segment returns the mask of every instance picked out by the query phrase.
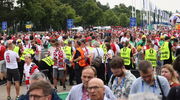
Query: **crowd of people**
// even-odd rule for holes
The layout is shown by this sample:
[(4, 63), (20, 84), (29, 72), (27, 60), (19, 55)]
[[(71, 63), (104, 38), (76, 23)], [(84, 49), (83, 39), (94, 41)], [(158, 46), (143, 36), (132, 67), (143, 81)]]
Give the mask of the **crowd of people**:
[[(73, 86), (69, 92), (66, 100), (111, 100), (122, 99), (137, 100), (135, 95), (142, 95), (151, 97), (151, 95), (158, 100), (162, 97), (162, 100), (166, 100), (173, 97), (178, 97), (178, 94), (174, 96), (178, 86), (180, 86), (179, 79), (180, 79), (179, 75), (180, 71), (179, 66), (180, 58), (179, 53), (180, 55), (180, 32), (177, 30), (170, 29), (166, 27), (159, 27), (159, 29), (150, 31), (139, 28), (120, 28), (122, 27), (109, 30), (92, 31), (88, 30), (81, 32), (73, 32), (69, 31), (65, 32), (62, 31), (58, 32), (44, 32), (38, 33), (34, 32), (28, 33), (21, 33), (12, 35), (2, 34), (0, 36), (0, 79), (2, 80), (7, 79), (7, 100), (11, 100), (11, 96), (10, 92), (12, 83), (15, 83), (16, 95), (16, 100), (57, 100), (61, 99), (57, 95), (56, 91), (57, 91), (58, 82), (60, 82), (64, 90), (66, 90), (66, 85), (68, 84)], [(19, 91), (24, 81), (27, 88), (27, 94), (20, 96)]]

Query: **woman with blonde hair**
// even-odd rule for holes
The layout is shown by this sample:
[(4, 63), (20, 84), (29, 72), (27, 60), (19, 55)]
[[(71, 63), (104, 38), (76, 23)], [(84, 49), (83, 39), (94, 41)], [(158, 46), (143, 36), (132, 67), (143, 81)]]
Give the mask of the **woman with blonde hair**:
[(173, 65), (167, 64), (166, 64), (162, 66), (161, 71), (161, 75), (165, 77), (166, 77), (166, 78), (168, 81), (170, 85), (170, 87), (180, 86), (180, 84), (176, 76), (175, 71), (172, 66)]

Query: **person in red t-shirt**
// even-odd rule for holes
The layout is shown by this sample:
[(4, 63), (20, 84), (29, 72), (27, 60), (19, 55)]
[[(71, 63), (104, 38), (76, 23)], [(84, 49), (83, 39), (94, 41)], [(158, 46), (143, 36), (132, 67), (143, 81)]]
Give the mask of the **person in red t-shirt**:
[(5, 70), (4, 72), (5, 67), (4, 54), (6, 50), (6, 48), (3, 44), (3, 41), (1, 41), (0, 46), (0, 78), (2, 81), (5, 76)]

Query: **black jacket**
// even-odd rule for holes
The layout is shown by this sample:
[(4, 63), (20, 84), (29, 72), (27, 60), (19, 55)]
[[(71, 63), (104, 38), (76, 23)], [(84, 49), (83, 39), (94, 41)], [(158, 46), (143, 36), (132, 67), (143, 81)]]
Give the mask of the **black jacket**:
[(180, 86), (176, 86), (178, 87), (172, 87), (169, 92), (167, 99), (168, 100), (179, 100), (180, 98)]

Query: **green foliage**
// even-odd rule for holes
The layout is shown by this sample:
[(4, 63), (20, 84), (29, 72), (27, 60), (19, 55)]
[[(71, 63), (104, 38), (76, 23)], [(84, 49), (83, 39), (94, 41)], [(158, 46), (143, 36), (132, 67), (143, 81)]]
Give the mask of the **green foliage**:
[(127, 27), (129, 26), (129, 20), (126, 14), (124, 13), (123, 12), (120, 16), (119, 20), (120, 22), (120, 26)]
[(103, 13), (102, 9), (99, 8), (96, 3), (92, 0), (87, 0), (83, 6), (82, 13), (82, 17), (83, 15), (82, 20), (84, 25), (100, 25), (100, 18), (102, 17)]
[[(55, 30), (66, 29), (66, 20), (69, 19), (74, 19), (74, 22), (75, 26), (104, 25), (119, 26), (128, 27), (129, 25), (129, 19), (131, 16), (131, 10), (132, 6), (127, 7), (123, 4), (116, 5), (114, 8), (110, 9), (109, 4), (103, 5), (99, 2), (96, 1), (98, 0), (17, 0), (18, 6), (16, 7), (13, 6), (14, 2), (13, 1), (15, 0), (0, 0), (0, 22), (4, 21), (8, 21), (8, 25), (9, 27), (18, 26), (18, 30), (21, 31), (25, 31), (25, 25), (27, 21), (31, 21), (33, 25), (33, 30), (48, 30), (52, 27)], [(141, 20), (140, 17), (140, 12), (141, 11), (137, 10), (137, 25), (140, 25)]]
[(24, 22), (28, 21), (32, 21), (32, 22), (34, 25), (34, 30), (47, 30), (52, 27), (53, 29), (57, 30), (62, 29), (66, 29), (66, 20), (69, 18), (76, 19), (78, 20), (74, 22), (78, 22), (82, 20), (81, 19), (80, 17), (76, 17), (76, 12), (70, 5), (61, 3), (59, 0), (32, 0), (27, 2), (27, 0), (19, 0), (19, 4), (22, 4), (22, 7), (19, 9), (22, 11), (24, 11), (20, 14), (24, 16), (22, 16), (21, 21), (23, 20)]
[(119, 19), (117, 15), (111, 10), (107, 10), (104, 14), (105, 21), (104, 19), (105, 24), (103, 25), (107, 25), (114, 26), (119, 25)]

